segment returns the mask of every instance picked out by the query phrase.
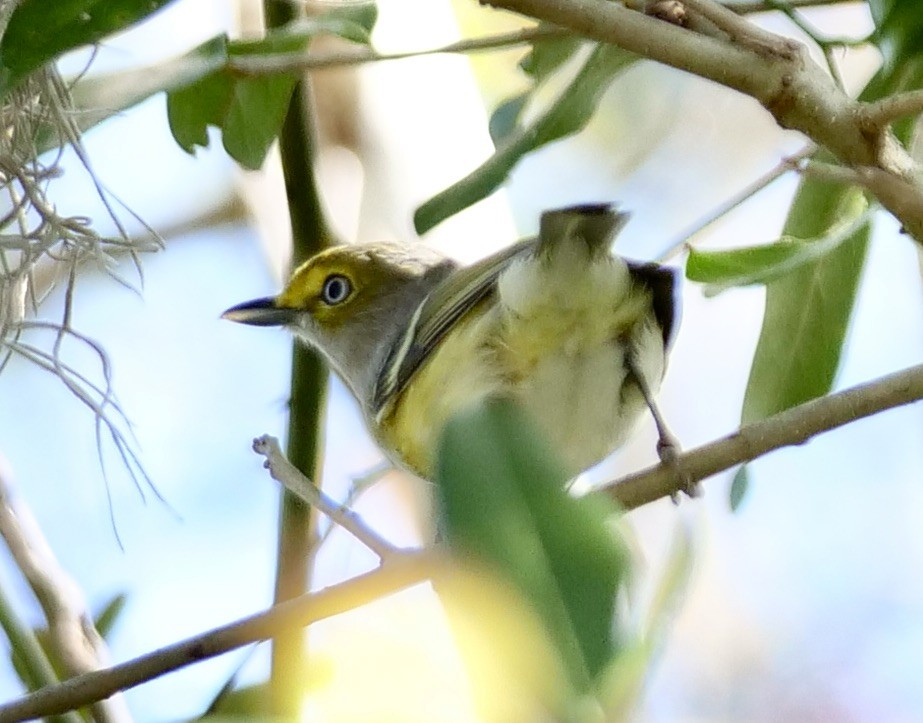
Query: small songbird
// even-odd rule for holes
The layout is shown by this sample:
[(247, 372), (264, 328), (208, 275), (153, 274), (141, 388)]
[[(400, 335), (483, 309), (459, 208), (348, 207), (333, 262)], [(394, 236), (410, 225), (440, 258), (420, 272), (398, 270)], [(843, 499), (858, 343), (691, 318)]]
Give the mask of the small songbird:
[(664, 449), (672, 442), (652, 399), (662, 380), (675, 324), (674, 271), (660, 265), (627, 261), (609, 252), (612, 242), (629, 217), (607, 205), (581, 205), (543, 213), (538, 237), (524, 240), (466, 268), (423, 246), (386, 243), (343, 245), (324, 250), (299, 267), (279, 296), (248, 301), (225, 311), (222, 318), (251, 325), (283, 325), (325, 357), (359, 402), (368, 428), (391, 460), (424, 478), (432, 478), (440, 430), (453, 414), (493, 394), (514, 399), (529, 414), (567, 471), (575, 476), (608, 455), (625, 441), (646, 405), (653, 411)]

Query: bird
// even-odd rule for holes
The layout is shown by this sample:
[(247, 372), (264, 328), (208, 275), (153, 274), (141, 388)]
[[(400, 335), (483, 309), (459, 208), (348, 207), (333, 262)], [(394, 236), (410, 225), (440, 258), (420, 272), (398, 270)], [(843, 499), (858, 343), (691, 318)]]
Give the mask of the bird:
[(466, 267), (423, 245), (381, 242), (336, 245), (321, 251), (297, 268), (280, 294), (241, 303), (223, 312), (224, 319), (249, 325), (286, 327), (299, 339), (318, 351), (358, 401), (366, 426), (391, 462), (427, 480), (434, 477), (440, 432), (452, 416), (482, 400), (502, 396), (519, 404), (569, 475), (575, 476), (608, 456), (626, 441), (646, 407), (652, 412), (660, 437), (657, 447), (663, 461), (675, 459), (677, 446), (653, 400), (662, 380), (677, 324), (676, 272), (668, 266), (627, 260), (610, 252), (615, 238), (630, 217), (609, 203), (573, 205), (543, 212), (536, 237), (524, 239)]

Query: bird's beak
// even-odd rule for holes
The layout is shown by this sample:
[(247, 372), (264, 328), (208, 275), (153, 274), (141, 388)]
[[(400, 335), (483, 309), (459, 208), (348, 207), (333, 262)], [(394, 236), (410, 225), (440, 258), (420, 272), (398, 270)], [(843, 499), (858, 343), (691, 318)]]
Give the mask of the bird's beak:
[(294, 323), (296, 313), (296, 309), (277, 307), (273, 297), (267, 297), (242, 303), (226, 310), (220, 317), (235, 322), (259, 326), (280, 326)]

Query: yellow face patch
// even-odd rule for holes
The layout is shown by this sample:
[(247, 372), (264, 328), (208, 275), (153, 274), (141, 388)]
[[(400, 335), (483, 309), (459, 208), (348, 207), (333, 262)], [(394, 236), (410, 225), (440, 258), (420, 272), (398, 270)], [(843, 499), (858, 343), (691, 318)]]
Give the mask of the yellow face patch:
[(291, 308), (309, 312), (317, 322), (329, 328), (337, 327), (350, 318), (354, 318), (371, 300), (370, 290), (377, 288), (374, 281), (386, 272), (369, 254), (358, 254), (351, 247), (335, 247), (319, 253), (297, 269), (284, 290), (276, 299), (276, 305), (281, 308)]

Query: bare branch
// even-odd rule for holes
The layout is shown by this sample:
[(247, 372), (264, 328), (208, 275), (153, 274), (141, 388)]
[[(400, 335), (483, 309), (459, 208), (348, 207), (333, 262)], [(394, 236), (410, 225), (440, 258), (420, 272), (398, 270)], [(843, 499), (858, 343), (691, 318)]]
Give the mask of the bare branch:
[(862, 119), (871, 129), (879, 131), (902, 117), (920, 115), (923, 111), (923, 90), (915, 90), (893, 95), (865, 106), (862, 111)]
[(676, 467), (681, 468), (686, 476), (696, 482), (782, 447), (800, 444), (819, 434), (888, 409), (904, 405), (923, 399), (923, 365), (919, 365), (846, 390), (807, 402), (761, 421), (743, 426), (740, 430), (724, 438), (689, 451), (679, 457), (677, 465), (659, 465), (605, 485), (599, 490), (629, 510), (674, 494), (681, 489), (684, 480), (677, 478)]
[(688, 12), (707, 19), (729, 33), (729, 37), (716, 37), (711, 33), (675, 25), (633, 10), (620, 4), (595, 0), (559, 0), (551, 4), (542, 0), (489, 0), (489, 4), (551, 23), (597, 41), (614, 44), (631, 52), (714, 81), (757, 99), (783, 128), (798, 130), (829, 150), (847, 167), (874, 167), (890, 177), (889, 183), (877, 182), (874, 191), (882, 205), (894, 214), (917, 240), (923, 240), (923, 218), (911, 211), (923, 204), (923, 182), (914, 172), (914, 161), (887, 127), (871, 133), (862, 119), (864, 105), (848, 96), (822, 68), (815, 63), (800, 43), (772, 35), (738, 18), (712, 0), (683, 0)]
[[(76, 584), (60, 566), (38, 525), (27, 508), (15, 500), (9, 475), (0, 467), (0, 532), (17, 566), (22, 573), (39, 602), (48, 624), (49, 640), (69, 677), (99, 669), (108, 662), (108, 651), (88, 612), (81, 592)], [(120, 695), (94, 705), (93, 712), (95, 720), (105, 722), (127, 721), (131, 719), (124, 701)]]
[(742, 189), (703, 218), (699, 220), (690, 228), (681, 234), (679, 240), (675, 242), (658, 257), (658, 261), (663, 262), (669, 260), (690, 243), (691, 239), (748, 200), (756, 194), (787, 173), (795, 171), (800, 169), (798, 164), (805, 160), (815, 152), (816, 148), (812, 143), (798, 152), (785, 158), (775, 167)]
[(486, 37), (467, 39), (436, 48), (387, 54), (378, 53), (370, 49), (365, 49), (321, 55), (306, 53), (291, 53), (260, 56), (242, 56), (228, 58), (228, 68), (240, 74), (256, 76), (294, 71), (309, 71), (363, 64), (380, 61), (395, 60), (438, 54), (459, 53), (504, 49), (541, 40), (571, 36), (568, 31), (556, 28), (532, 27)]
[(317, 509), (346, 530), (377, 555), (383, 563), (401, 551), (369, 527), (355, 512), (335, 502), (314, 484), (286, 459), (276, 438), (265, 434), (253, 441), (253, 450), (266, 458), (264, 466), (270, 471), (270, 475), (291, 492), (307, 504)]
[(310, 624), (354, 609), (427, 580), (440, 559), (436, 552), (404, 552), (377, 569), (321, 591), (304, 595), (274, 606), (266, 611), (165, 647), (113, 667), (72, 678), (55, 686), (44, 688), (20, 699), (0, 706), (0, 723), (10, 723), (48, 716), (79, 708), (180, 668), (280, 634), (300, 629)]
[[(777, 9), (772, 3), (765, 0), (755, 0), (751, 1), (747, 0), (736, 1), (732, 1), (724, 3), (727, 8), (739, 14), (750, 14), (764, 12), (770, 12)], [(787, 5), (792, 8), (804, 8), (839, 5), (857, 4), (863, 0), (787, 0)]]

